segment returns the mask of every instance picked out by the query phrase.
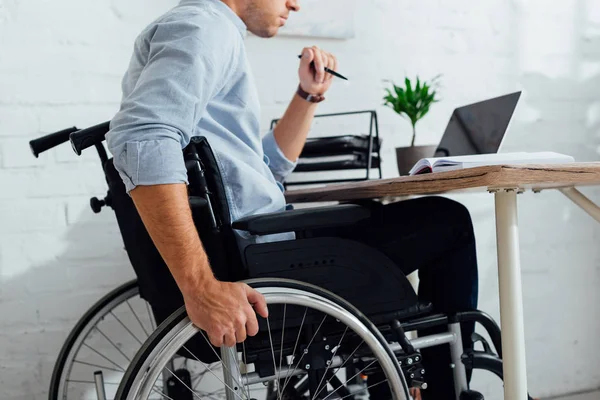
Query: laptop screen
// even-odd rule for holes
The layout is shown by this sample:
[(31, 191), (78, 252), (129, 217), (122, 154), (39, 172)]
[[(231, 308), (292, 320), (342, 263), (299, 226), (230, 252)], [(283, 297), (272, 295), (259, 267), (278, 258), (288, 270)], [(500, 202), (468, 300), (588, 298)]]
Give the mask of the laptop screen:
[(521, 94), (521, 92), (517, 92), (454, 109), (454, 111), (434, 156), (441, 157), (496, 153), (500, 147)]

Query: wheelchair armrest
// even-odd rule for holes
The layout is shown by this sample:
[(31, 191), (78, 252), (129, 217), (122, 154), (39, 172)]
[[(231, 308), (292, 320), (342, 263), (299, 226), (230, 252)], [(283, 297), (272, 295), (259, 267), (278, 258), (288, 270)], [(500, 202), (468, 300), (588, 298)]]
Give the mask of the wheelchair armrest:
[(252, 234), (259, 235), (263, 235), (306, 230), (313, 229), (349, 225), (369, 217), (371, 213), (369, 209), (363, 206), (352, 204), (327, 206), (262, 214), (241, 219), (233, 223), (232, 227), (237, 230), (247, 231)]

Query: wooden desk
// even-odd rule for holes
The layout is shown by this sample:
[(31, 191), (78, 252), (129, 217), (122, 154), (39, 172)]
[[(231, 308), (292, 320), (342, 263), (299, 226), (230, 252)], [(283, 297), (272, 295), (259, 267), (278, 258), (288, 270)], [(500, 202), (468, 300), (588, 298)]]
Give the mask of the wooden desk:
[(289, 203), (335, 201), (347, 201), (351, 200), (416, 195), (492, 190), (507, 188), (523, 190), (536, 190), (600, 184), (600, 163), (578, 163), (574, 164), (550, 165), (490, 166), (415, 176), (407, 176), (391, 179), (366, 181), (351, 183), (327, 185), (319, 188), (290, 190), (286, 192), (286, 198)]
[(330, 185), (318, 188), (293, 190), (286, 192), (286, 199), (289, 203), (343, 201), (391, 198), (412, 195), (422, 195), (477, 191), (487, 191), (495, 195), (495, 206), (502, 341), (504, 380), (504, 399), (509, 400), (527, 400), (527, 392), (523, 308), (517, 210), (517, 194), (526, 190), (539, 191), (549, 189), (558, 189), (600, 223), (600, 208), (574, 187), (589, 185), (600, 185), (600, 163), (576, 163), (555, 165), (510, 165), (481, 167), (409, 177)]

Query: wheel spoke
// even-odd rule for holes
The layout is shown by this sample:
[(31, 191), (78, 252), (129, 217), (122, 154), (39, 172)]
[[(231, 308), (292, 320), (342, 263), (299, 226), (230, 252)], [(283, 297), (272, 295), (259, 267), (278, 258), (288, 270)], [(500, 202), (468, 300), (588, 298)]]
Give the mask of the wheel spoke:
[(218, 390), (208, 394), (206, 395), (217, 400), (221, 399), (221, 396), (225, 396), (226, 394), (225, 390), (223, 388), (222, 390)]
[[(302, 330), (303, 325), (308, 311), (308, 307), (306, 307), (305, 310), (301, 324), (295, 344), (292, 353), (292, 357), (295, 357), (295, 355), (297, 347)], [(292, 359), (292, 363), (296, 360)], [(287, 375), (286, 378), (287, 380)]]
[[(361, 341), (359, 344), (353, 351), (347, 359), (343, 362), (341, 366), (337, 368), (333, 374), (334, 376), (345, 366), (348, 361), (352, 359), (353, 356), (356, 352), (361, 347), (364, 342), (365, 341)], [(319, 395), (322, 392), (323, 388), (315, 395), (315, 397)], [(325, 388), (327, 387), (327, 384), (329, 384), (329, 379), (326, 383)]]
[(115, 366), (122, 372), (124, 373), (126, 371), (121, 366), (102, 354), (85, 343), (81, 344), (101, 357)]
[(169, 400), (175, 400), (173, 399), (167, 395), (157, 389), (155, 388), (157, 387), (153, 387), (152, 390), (165, 398)]
[(94, 367), (112, 371), (119, 372), (124, 372), (121, 368), (121, 370), (110, 367), (103, 366), (98, 364), (95, 364), (77, 360), (72, 361), (75, 363), (76, 363)]
[[(95, 384), (95, 381), (81, 380), (75, 380), (67, 379), (66, 382), (73, 383), (91, 384)], [(120, 385), (120, 383), (118, 382), (104, 382), (104, 384), (109, 385)]]
[(137, 314), (131, 305), (128, 299), (126, 302), (128, 306), (134, 315), (140, 326), (146, 335), (148, 337), (150, 334), (145, 328), (138, 316)]
[[(325, 321), (327, 317), (327, 315), (325, 315), (322, 320), (310, 341), (297, 364), (292, 373), (291, 376), (294, 376), (296, 370), (303, 358), (306, 353), (308, 348), (310, 348), (311, 345), (320, 329)], [(284, 385), (282, 391), (283, 392), (289, 381), (288, 377), (284, 383)]]
[[(340, 347), (341, 343), (343, 340), (348, 329), (348, 327), (347, 326), (336, 348), (332, 354), (332, 356), (330, 360), (330, 364), (328, 365), (318, 386), (317, 387), (317, 393), (313, 396), (311, 400), (315, 400), (317, 395), (323, 390), (319, 390), (319, 389), (330, 368), (331, 368), (331, 364), (337, 352), (337, 351)], [(326, 383), (326, 386), (329, 382), (329, 379)]]
[(364, 342), (365, 341), (361, 341), (361, 342), (354, 350), (351, 354), (344, 362), (334, 373), (335, 374), (337, 374), (346, 364), (358, 350), (362, 345)]
[(278, 399), (280, 399), (282, 394), (281, 392), (281, 388), (279, 380), (279, 376), (281, 372), (280, 368), (278, 371), (276, 364), (272, 338), (270, 326), (269, 318), (266, 319), (267, 323), (268, 331), (271, 349), (273, 362), (274, 371), (276, 375)]
[(202, 381), (206, 375), (206, 374), (208, 371), (209, 370), (205, 370), (205, 371), (196, 375), (193, 379), (193, 380), (197, 382), (193, 383), (194, 388), (198, 386)]
[[(283, 318), (282, 331), (281, 339), (280, 354), (279, 370), (280, 372), (282, 367), (283, 349), (284, 340), (285, 324), (286, 312), (287, 308), (287, 304), (284, 304)], [(279, 387), (279, 379), (278, 381), (278, 389)]]
[(97, 328), (96, 329), (112, 346), (130, 363), (131, 363), (131, 359), (115, 344), (112, 340), (107, 337), (101, 329)]
[(142, 345), (142, 341), (134, 334), (133, 333), (113, 312), (111, 309), (110, 313), (120, 324), (138, 343), (138, 344)]
[(346, 380), (346, 382), (341, 385), (336, 389), (333, 391), (322, 400), (324, 400), (328, 399), (331, 396), (336, 392), (342, 387), (344, 387), (347, 383), (353, 379), (372, 365), (376, 362), (377, 362), (377, 360), (373, 360), (372, 362), (365, 367), (350, 378)]

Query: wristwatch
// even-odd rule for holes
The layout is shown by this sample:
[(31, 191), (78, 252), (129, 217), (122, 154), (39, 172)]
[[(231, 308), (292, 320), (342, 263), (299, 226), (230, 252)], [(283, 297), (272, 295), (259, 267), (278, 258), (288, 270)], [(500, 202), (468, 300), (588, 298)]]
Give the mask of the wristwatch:
[(297, 94), (302, 98), (309, 102), (313, 103), (317, 103), (322, 102), (326, 98), (322, 95), (313, 95), (308, 93), (302, 89), (300, 85), (299, 85), (297, 90)]

